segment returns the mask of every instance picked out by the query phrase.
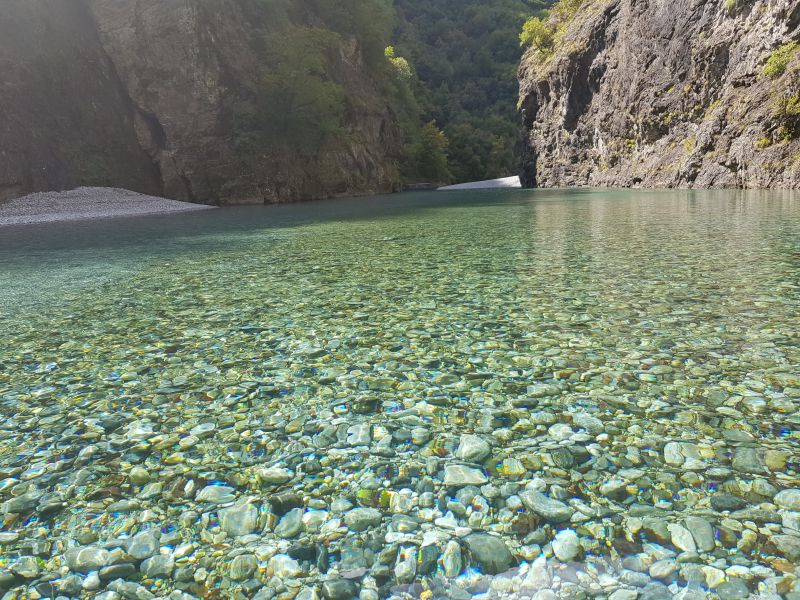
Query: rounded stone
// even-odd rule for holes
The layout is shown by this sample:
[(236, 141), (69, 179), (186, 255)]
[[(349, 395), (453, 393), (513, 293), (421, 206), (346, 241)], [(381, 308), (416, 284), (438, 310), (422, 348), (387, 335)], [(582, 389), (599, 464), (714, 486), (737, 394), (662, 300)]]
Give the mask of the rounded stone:
[(487, 476), (479, 469), (461, 465), (446, 465), (445, 470), (444, 484), (447, 486), (461, 487), (473, 485), (482, 485), (488, 482)]
[(155, 529), (149, 529), (139, 533), (129, 540), (127, 551), (130, 556), (136, 560), (143, 560), (155, 555), (159, 548), (160, 532)]
[(215, 485), (210, 485), (200, 490), (195, 498), (197, 502), (201, 503), (216, 504), (226, 504), (235, 501), (235, 490), (229, 486)]
[(567, 562), (575, 560), (583, 550), (577, 535), (573, 530), (567, 529), (559, 532), (554, 539), (552, 545), (555, 556), (562, 562)]
[(484, 439), (478, 436), (469, 434), (461, 436), (460, 442), (455, 454), (457, 458), (470, 462), (480, 462), (486, 459), (491, 454), (491, 447)]
[(229, 535), (233, 537), (237, 537), (251, 534), (257, 529), (258, 511), (252, 504), (247, 503), (238, 505), (224, 509), (219, 512), (221, 528)]
[(674, 546), (683, 551), (696, 551), (697, 547), (692, 534), (683, 526), (676, 524), (669, 524), (667, 527), (671, 537), (671, 541)]
[(160, 578), (166, 578), (171, 576), (174, 570), (175, 563), (173, 557), (166, 555), (156, 555), (143, 561), (141, 568), (142, 573), (146, 576), (153, 579)]
[(280, 520), (274, 530), (274, 533), (279, 537), (286, 539), (291, 539), (298, 535), (303, 529), (304, 525), (303, 520), (304, 510), (301, 508), (295, 508), (286, 513)]
[(81, 548), (76, 548), (68, 551), (65, 556), (67, 564), (70, 570), (80, 573), (87, 573), (98, 570), (106, 566), (110, 558), (110, 553), (105, 549), (93, 547), (85, 547)]
[(129, 479), (132, 484), (136, 486), (143, 486), (147, 484), (150, 480), (150, 474), (146, 469), (142, 467), (136, 466), (131, 469), (129, 473)]
[(800, 511), (800, 489), (787, 489), (778, 493), (774, 498), (774, 503), (779, 507), (786, 510), (795, 511)]
[(467, 535), (464, 539), (474, 566), (479, 568), (481, 572), (491, 575), (503, 573), (515, 566), (516, 561), (503, 540), (498, 537), (481, 533)]
[(39, 574), (41, 570), (35, 558), (31, 556), (22, 556), (15, 561), (10, 567), (10, 571), (16, 575), (24, 579), (35, 579)]
[(235, 557), (232, 561), (230, 567), (230, 578), (235, 581), (244, 581), (252, 577), (258, 567), (258, 561), (255, 555), (249, 554), (243, 554)]
[(574, 510), (564, 503), (558, 500), (549, 497), (539, 492), (527, 490), (520, 493), (519, 495), (523, 503), (528, 509), (542, 517), (549, 522), (554, 523), (559, 523), (567, 521), (572, 517)]
[(281, 578), (294, 578), (299, 576), (303, 572), (300, 564), (289, 556), (284, 554), (279, 554), (272, 557), (269, 561), (267, 571), (269, 575)]
[(382, 521), (382, 513), (376, 509), (370, 508), (357, 508), (347, 512), (344, 517), (345, 523), (351, 530), (358, 532), (364, 531), (372, 526), (376, 526)]

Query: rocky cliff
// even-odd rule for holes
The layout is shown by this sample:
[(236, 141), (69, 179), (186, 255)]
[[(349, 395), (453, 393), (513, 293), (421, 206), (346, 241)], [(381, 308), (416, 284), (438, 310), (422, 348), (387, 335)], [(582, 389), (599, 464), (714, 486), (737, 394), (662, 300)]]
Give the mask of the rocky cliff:
[[(378, 78), (367, 67), (358, 40), (345, 36), (327, 53), (324, 76), (345, 90), (341, 142), (313, 154), (292, 155), (263, 135), (243, 147), (243, 129), (236, 116), (274, 110), (259, 97), (258, 87), (271, 67), (263, 55), (264, 38), (270, 35), (266, 2), (249, 0), (6, 0), (0, 19), (0, 63), (4, 72), (0, 84), (0, 200), (29, 192), (87, 185), (115, 186), (203, 203), (257, 203), (392, 190), (398, 180), (394, 157), (400, 144), (395, 115)], [(311, 18), (297, 10), (292, 18)]]
[(525, 134), (524, 185), (541, 187), (594, 185), (598, 186), (800, 188), (800, 57), (795, 43), (800, 37), (800, 2), (796, 0), (586, 0), (570, 23), (564, 25), (553, 48), (528, 50), (520, 69), (520, 106)]
[(100, 42), (90, 13), (82, 6), (60, 0), (5, 0), (0, 15), (0, 201), (33, 191), (70, 188), (80, 185), (116, 185), (150, 193), (160, 192), (158, 169), (137, 143), (133, 127), (135, 108)]

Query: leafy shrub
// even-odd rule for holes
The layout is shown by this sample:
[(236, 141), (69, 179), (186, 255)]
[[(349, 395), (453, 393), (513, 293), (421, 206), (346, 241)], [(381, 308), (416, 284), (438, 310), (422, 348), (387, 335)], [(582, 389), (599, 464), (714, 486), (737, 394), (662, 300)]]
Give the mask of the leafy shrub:
[(785, 72), (789, 64), (797, 52), (799, 47), (797, 43), (793, 41), (783, 45), (773, 51), (769, 57), (763, 70), (763, 74), (770, 79), (776, 79), (782, 76)]
[(532, 17), (525, 22), (520, 38), (521, 45), (524, 47), (528, 46), (536, 48), (546, 56), (550, 55), (560, 43), (569, 25), (583, 5), (585, 0), (558, 0), (549, 11), (544, 11), (544, 17)]
[(388, 46), (385, 51), (385, 55), (390, 64), (392, 65), (395, 75), (400, 79), (407, 82), (412, 80), (414, 76), (413, 70), (408, 60), (402, 57), (396, 56), (395, 48), (392, 46)]
[(525, 22), (520, 38), (521, 45), (524, 47), (532, 47), (543, 52), (547, 52), (552, 51), (555, 33), (554, 29), (544, 21), (537, 17), (532, 17)]
[(784, 139), (793, 139), (800, 135), (800, 93), (792, 95), (777, 96), (773, 102), (773, 113), (780, 124)]
[(767, 137), (763, 137), (755, 142), (755, 148), (758, 150), (762, 150), (772, 145), (772, 140)]

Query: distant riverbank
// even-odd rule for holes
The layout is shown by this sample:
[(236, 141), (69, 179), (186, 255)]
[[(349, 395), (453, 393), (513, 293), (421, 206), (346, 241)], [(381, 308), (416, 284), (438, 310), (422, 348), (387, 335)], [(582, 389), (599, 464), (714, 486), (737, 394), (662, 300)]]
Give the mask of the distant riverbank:
[(203, 210), (208, 210), (215, 207), (172, 200), (140, 194), (123, 189), (84, 187), (69, 191), (36, 193), (0, 204), (0, 226), (85, 220), (127, 216), (139, 216)]
[(474, 189), (494, 189), (517, 188), (521, 188), (521, 184), (519, 176), (513, 176), (504, 178), (489, 180), (470, 182), (447, 186), (437, 188), (441, 191), (454, 191)]

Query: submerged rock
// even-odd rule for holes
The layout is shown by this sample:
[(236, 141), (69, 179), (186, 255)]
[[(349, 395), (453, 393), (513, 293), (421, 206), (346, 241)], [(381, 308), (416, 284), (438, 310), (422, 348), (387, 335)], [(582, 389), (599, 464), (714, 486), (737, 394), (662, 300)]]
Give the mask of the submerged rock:
[(472, 534), (463, 539), (469, 551), (471, 559), (474, 565), (478, 567), (482, 572), (492, 575), (502, 573), (512, 568), (516, 563), (515, 559), (502, 539), (486, 534)]
[(574, 512), (569, 506), (558, 500), (549, 497), (539, 492), (532, 491), (528, 490), (519, 494), (522, 501), (528, 509), (541, 516), (548, 521), (555, 523), (561, 523), (569, 520)]

